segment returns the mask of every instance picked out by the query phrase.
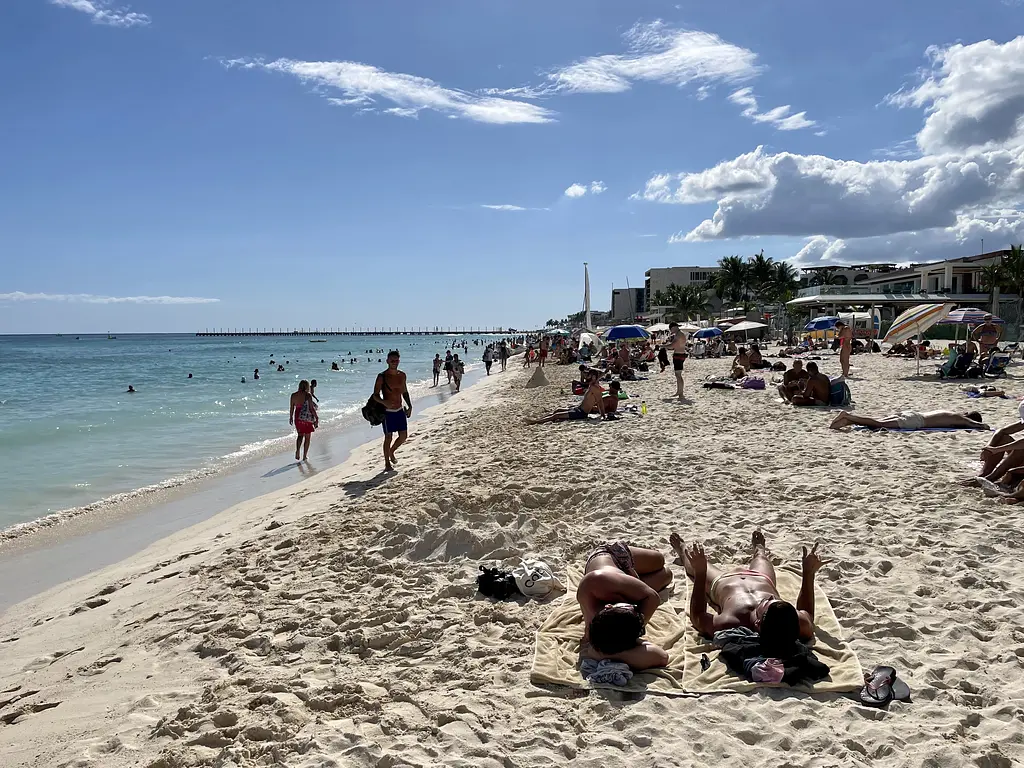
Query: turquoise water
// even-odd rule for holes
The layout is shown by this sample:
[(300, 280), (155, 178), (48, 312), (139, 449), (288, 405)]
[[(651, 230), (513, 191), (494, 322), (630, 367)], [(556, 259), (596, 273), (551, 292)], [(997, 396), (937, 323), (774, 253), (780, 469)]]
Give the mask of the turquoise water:
[[(414, 397), (430, 384), (432, 358), (454, 342), (467, 341), (466, 363), (479, 361), (483, 347), (464, 337), (327, 337), (325, 343), (311, 343), (307, 337), (199, 338), (192, 335), (121, 335), (112, 341), (103, 336), (64, 337), (0, 336), (0, 529), (6, 537), (34, 529), (41, 518), (48, 523), (159, 489), (178, 485), (230, 468), (255, 457), (288, 449), (292, 433), (288, 423), (288, 399), (300, 379), (317, 379), (322, 431), (351, 424), (370, 393), (375, 376), (386, 367), (379, 349), (399, 348)], [(270, 359), (285, 365), (286, 372), (277, 372)], [(338, 361), (341, 371), (330, 371), (331, 362)], [(260, 369), (260, 380), (252, 380), (255, 367)], [(138, 391), (126, 394), (129, 383)]]

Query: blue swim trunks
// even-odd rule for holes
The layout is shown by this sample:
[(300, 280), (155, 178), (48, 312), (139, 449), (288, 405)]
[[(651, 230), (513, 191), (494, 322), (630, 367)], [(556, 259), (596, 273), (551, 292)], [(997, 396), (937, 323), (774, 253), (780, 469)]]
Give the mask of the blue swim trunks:
[(385, 418), (383, 424), (383, 429), (385, 434), (389, 434), (407, 431), (408, 427), (407, 417), (404, 410), (392, 411), (388, 410), (385, 414)]

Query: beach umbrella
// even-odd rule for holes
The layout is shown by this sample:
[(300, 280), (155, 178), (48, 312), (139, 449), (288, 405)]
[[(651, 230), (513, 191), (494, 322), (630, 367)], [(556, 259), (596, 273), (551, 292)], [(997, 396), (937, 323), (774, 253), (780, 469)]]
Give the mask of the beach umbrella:
[(556, 329), (558, 328), (546, 331), (547, 335), (554, 336), (569, 336), (571, 335), (569, 331), (562, 329)]
[(694, 338), (706, 339), (721, 336), (723, 332), (721, 329), (714, 327), (697, 330), (694, 334)]
[(1005, 323), (1002, 319), (992, 315), (990, 312), (975, 308), (960, 308), (952, 311), (936, 324), (969, 325), (980, 325), (985, 323), (986, 316), (990, 317), (989, 322), (1000, 324)]
[(669, 324), (661, 322), (663, 323), (656, 323), (646, 328), (649, 333), (653, 334), (665, 332), (669, 330)]
[(700, 330), (700, 327), (687, 323), (679, 323), (679, 331), (686, 333), (692, 333)]
[[(883, 343), (895, 344), (909, 339), (915, 336), (921, 337), (931, 327), (945, 318), (953, 307), (954, 303), (931, 303), (917, 305), (905, 311), (898, 316), (883, 339)], [(918, 375), (920, 372), (920, 356), (916, 354), (917, 360)]]
[(617, 325), (608, 329), (603, 335), (606, 341), (635, 341), (647, 339), (651, 336), (643, 327), (636, 325)]
[(742, 321), (725, 330), (728, 332), (741, 332), (745, 333), (752, 330), (755, 330), (767, 327), (767, 324), (754, 321)]
[(822, 316), (811, 320), (805, 325), (804, 330), (809, 331), (819, 331), (832, 330), (839, 319), (838, 317), (830, 316)]

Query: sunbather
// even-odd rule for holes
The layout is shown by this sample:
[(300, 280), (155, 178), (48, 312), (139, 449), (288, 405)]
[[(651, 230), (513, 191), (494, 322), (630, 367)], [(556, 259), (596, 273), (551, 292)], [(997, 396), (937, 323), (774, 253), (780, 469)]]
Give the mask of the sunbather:
[(793, 393), (789, 399), (792, 404), (798, 406), (825, 406), (829, 404), (831, 383), (828, 377), (820, 373), (817, 364), (812, 361), (806, 364), (807, 378), (803, 384), (803, 388)]
[(873, 429), (908, 430), (957, 428), (980, 429), (989, 429), (983, 422), (981, 414), (976, 411), (961, 413), (943, 410), (921, 412), (906, 411), (877, 419), (855, 415), (845, 411), (840, 413), (829, 426), (837, 430), (852, 426), (863, 426)]
[(610, 542), (595, 549), (588, 559), (577, 593), (584, 619), (585, 628), (580, 651), (582, 656), (597, 659), (608, 659), (626, 663), (636, 671), (668, 664), (668, 654), (657, 645), (642, 640), (646, 625), (660, 603), (658, 593), (672, 581), (671, 571), (665, 566), (664, 556), (656, 550), (631, 547), (622, 542)]
[[(670, 538), (672, 549), (693, 581), (690, 602), (690, 621), (701, 634), (710, 637), (720, 630), (744, 627), (757, 631), (763, 646), (770, 656), (787, 657), (797, 640), (810, 640), (814, 634), (814, 577), (825, 562), (817, 554), (817, 544), (811, 549), (803, 548), (802, 567), (802, 583), (796, 606), (781, 599), (776, 587), (776, 576), (764, 536), (759, 530), (752, 534), (753, 554), (748, 568), (727, 572), (709, 564), (702, 543), (694, 542), (687, 548), (679, 534), (673, 533)], [(717, 614), (710, 613), (707, 609), (709, 603), (717, 609)]]
[(1012, 436), (1024, 430), (1024, 402), (1019, 409), (1019, 420), (1003, 427), (996, 431), (986, 447), (982, 449), (981, 456), (982, 466), (977, 476), (961, 482), (966, 485), (980, 485), (980, 479), (998, 483), (1011, 471), (1024, 466), (1024, 436), (1014, 439)]
[(598, 377), (591, 375), (589, 379), (589, 383), (581, 404), (572, 408), (555, 410), (551, 415), (536, 419), (528, 419), (525, 423), (532, 425), (572, 420), (583, 420), (588, 418), (589, 414), (596, 411), (604, 418), (606, 414), (603, 398), (603, 391), (599, 383)]

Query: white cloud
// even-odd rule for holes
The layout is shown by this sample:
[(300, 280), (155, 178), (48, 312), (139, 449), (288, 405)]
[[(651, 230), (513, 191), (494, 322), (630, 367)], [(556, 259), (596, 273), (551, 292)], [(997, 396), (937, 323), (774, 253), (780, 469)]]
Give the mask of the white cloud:
[[(690, 229), (671, 235), (670, 242), (777, 236), (808, 238), (797, 256), (802, 261), (917, 261), (978, 252), (983, 236), (989, 249), (1024, 240), (1024, 221), (1018, 211), (1024, 207), (1024, 41), (1023, 37), (1000, 46), (989, 41), (928, 51), (935, 66), (916, 88), (888, 97), (892, 104), (925, 108), (924, 124), (916, 137), (917, 153), (901, 142), (881, 152), (886, 159), (858, 161), (784, 152), (769, 153), (760, 148), (696, 173), (655, 174), (633, 198), (663, 203), (688, 204), (716, 203), (714, 214)], [(733, 102), (757, 109), (743, 88), (733, 94)]]
[(757, 55), (748, 49), (728, 43), (716, 35), (700, 31), (672, 29), (660, 20), (648, 23), (637, 23), (623, 35), (629, 47), (626, 53), (591, 56), (546, 74), (546, 81), (543, 85), (495, 92), (501, 94), (535, 97), (564, 92), (575, 93), (618, 93), (630, 90), (634, 82), (653, 82), (681, 87), (694, 83), (698, 84), (698, 99), (708, 92), (701, 87), (721, 83), (738, 83), (754, 78), (761, 71), (756, 62)]
[(0, 301), (19, 302), (51, 301), (55, 302), (101, 304), (179, 305), (219, 303), (220, 299), (214, 298), (161, 296), (135, 296), (121, 297), (86, 294), (67, 294), (29, 293), (16, 291), (8, 293), (0, 293)]
[(524, 207), (516, 205), (506, 204), (480, 204), (482, 208), (499, 211), (513, 212), (534, 211), (547, 211), (551, 209), (544, 207)]
[(814, 127), (817, 123), (806, 118), (806, 112), (801, 111), (790, 115), (791, 105), (780, 106), (763, 113), (759, 111), (758, 103), (752, 88), (745, 87), (735, 91), (728, 97), (731, 102), (742, 107), (742, 115), (758, 123), (767, 123), (782, 131), (788, 131)]
[(593, 180), (589, 184), (583, 183), (574, 183), (567, 188), (564, 192), (565, 196), (571, 198), (578, 198), (588, 194), (595, 195), (599, 195), (607, 190), (607, 186), (600, 180)]
[(115, 7), (105, 0), (49, 0), (53, 5), (78, 11), (89, 15), (94, 23), (111, 26), (122, 27), (144, 26), (149, 24), (151, 20), (146, 14), (132, 12), (126, 8)]
[(971, 44), (929, 48), (928, 52), (933, 68), (916, 87), (889, 95), (887, 102), (898, 106), (924, 108), (928, 117), (917, 137), (919, 149), (929, 154), (1020, 144), (1024, 143), (1024, 35), (1001, 45), (989, 40)]
[[(329, 102), (338, 106), (359, 106), (361, 111), (376, 111), (404, 117), (415, 117), (421, 110), (432, 110), (448, 116), (492, 124), (545, 123), (554, 121), (554, 112), (527, 102), (447, 88), (430, 79), (408, 74), (388, 72), (366, 64), (344, 61), (311, 62), (282, 59), (266, 62), (261, 59), (233, 59), (221, 61), (226, 68), (256, 69), (288, 74), (320, 88), (337, 90), (343, 97), (328, 97)], [(394, 106), (380, 108), (378, 102), (384, 102)]]

